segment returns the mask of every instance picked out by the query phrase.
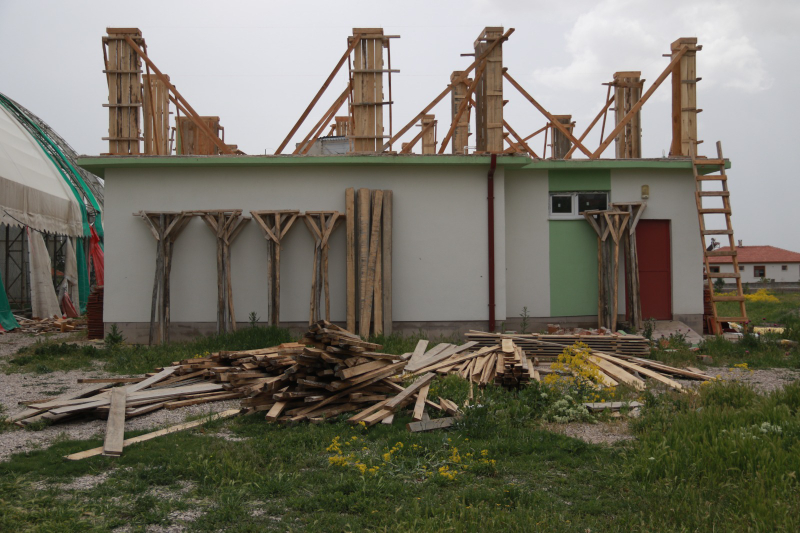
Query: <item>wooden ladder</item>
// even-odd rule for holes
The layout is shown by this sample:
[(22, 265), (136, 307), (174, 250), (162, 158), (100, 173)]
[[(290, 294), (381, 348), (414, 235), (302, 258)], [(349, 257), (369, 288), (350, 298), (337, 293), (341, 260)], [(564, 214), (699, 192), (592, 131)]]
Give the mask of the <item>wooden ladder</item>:
[[(747, 316), (735, 241), (731, 221), (730, 195), (725, 172), (725, 161), (723, 157), (721, 142), (717, 142), (717, 159), (697, 158), (695, 146), (690, 146), (690, 153), (692, 157), (693, 171), (696, 183), (696, 201), (706, 277), (711, 300), (712, 318), (711, 330), (715, 334), (722, 334), (721, 322), (747, 322)], [(736, 295), (728, 296), (714, 295), (713, 280), (716, 278), (731, 278), (736, 280)], [(732, 260), (733, 273), (711, 272), (709, 257), (729, 256)], [(707, 250), (706, 235), (727, 235), (729, 240), (729, 250), (723, 251)], [(718, 315), (717, 302), (734, 301), (739, 302), (740, 311), (739, 316), (727, 317)], [(726, 229), (706, 229), (705, 215), (715, 215), (724, 214)], [(708, 208), (703, 206), (703, 200), (707, 197), (719, 197), (722, 201), (722, 208)], [(715, 182), (721, 182), (721, 190), (703, 190), (703, 182)], [(701, 174), (699, 167), (718, 167), (710, 173)]]

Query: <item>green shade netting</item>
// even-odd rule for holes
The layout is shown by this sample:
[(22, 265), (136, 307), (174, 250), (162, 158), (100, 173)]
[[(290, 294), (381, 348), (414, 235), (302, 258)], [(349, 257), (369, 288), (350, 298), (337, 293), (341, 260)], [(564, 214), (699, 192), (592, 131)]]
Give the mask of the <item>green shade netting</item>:
[(0, 324), (4, 330), (10, 330), (20, 327), (19, 326), (11, 311), (10, 306), (1, 276), (0, 274)]
[(76, 239), (76, 257), (78, 269), (79, 307), (79, 311), (81, 315), (86, 313), (90, 288), (87, 259), (84, 246), (84, 239)]

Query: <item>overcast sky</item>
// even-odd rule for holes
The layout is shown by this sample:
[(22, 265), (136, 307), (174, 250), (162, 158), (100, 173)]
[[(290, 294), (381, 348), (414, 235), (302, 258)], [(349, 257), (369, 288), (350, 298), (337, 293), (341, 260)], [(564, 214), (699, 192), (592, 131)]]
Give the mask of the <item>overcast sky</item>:
[[(472, 59), (458, 54), (472, 52), (472, 43), (486, 25), (517, 29), (504, 47), (504, 66), (552, 114), (572, 114), (580, 133), (604, 104), (607, 83), (615, 71), (640, 70), (648, 88), (668, 63), (669, 44), (678, 37), (697, 36), (704, 49), (697, 57), (698, 91), (700, 154), (712, 155), (717, 139), (734, 166), (729, 172), (736, 235), (745, 245), (770, 244), (800, 252), (797, 199), (800, 194), (798, 172), (790, 163), (798, 138), (800, 73), (800, 2), (791, 0), (729, 1), (491, 1), (487, 0), (372, 2), (323, 1), (280, 2), (140, 0), (136, 2), (0, 0), (0, 90), (42, 117), (82, 154), (107, 152), (107, 92), (100, 41), (107, 26), (140, 27), (152, 59), (201, 115), (220, 115), (228, 143), (235, 143), (248, 154), (273, 153), (342, 55), (353, 27), (382, 27), (386, 33), (403, 36), (391, 42), (392, 67), (402, 71), (393, 77), (394, 131), (411, 119), (447, 85), (451, 71), (466, 68)], [(643, 156), (658, 157), (668, 151), (671, 133), (668, 84), (661, 87), (643, 109)], [(543, 126), (546, 120), (506, 83), (505, 118), (517, 132), (526, 135)], [(298, 142), (346, 85), (343, 72), (301, 129)], [(444, 135), (450, 112), (447, 99), (433, 111), (441, 121), (439, 137)], [(599, 130), (586, 139), (590, 149), (598, 144)], [(539, 152), (541, 139), (531, 145)], [(613, 144), (605, 154), (613, 156)]]

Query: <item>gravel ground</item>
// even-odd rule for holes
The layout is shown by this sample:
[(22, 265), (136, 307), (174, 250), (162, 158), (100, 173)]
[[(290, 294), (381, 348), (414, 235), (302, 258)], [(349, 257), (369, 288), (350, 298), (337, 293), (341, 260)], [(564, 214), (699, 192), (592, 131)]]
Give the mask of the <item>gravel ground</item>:
[(545, 428), (551, 431), (582, 440), (589, 443), (596, 444), (614, 444), (618, 442), (635, 439), (629, 430), (627, 420), (621, 419), (620, 420), (608, 422), (588, 423), (548, 424)]
[[(54, 372), (43, 374), (20, 373), (6, 374), (0, 373), (0, 405), (4, 407), (3, 415), (11, 417), (25, 410), (25, 405), (18, 405), (22, 401), (50, 399), (88, 386), (76, 382), (80, 378), (126, 377), (107, 373), (98, 368), (90, 371), (77, 370), (66, 372)], [(47, 447), (57, 439), (80, 440), (104, 435), (106, 423), (104, 419), (84, 417), (50, 426), (38, 431), (16, 428), (0, 433), (0, 461), (5, 461), (13, 454)], [(171, 410), (164, 409), (128, 420), (126, 424), (126, 431), (154, 429), (183, 422), (187, 417), (218, 412), (239, 407), (239, 400), (229, 400)], [(13, 355), (21, 348), (35, 343), (42, 338), (16, 333), (0, 336), (0, 360)], [(69, 338), (74, 333), (50, 335), (49, 339)]]

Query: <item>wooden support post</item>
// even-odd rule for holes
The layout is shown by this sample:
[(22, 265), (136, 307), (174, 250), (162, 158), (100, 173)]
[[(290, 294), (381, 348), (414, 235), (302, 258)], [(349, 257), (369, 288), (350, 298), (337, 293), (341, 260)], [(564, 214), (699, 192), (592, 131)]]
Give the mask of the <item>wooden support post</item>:
[(703, 48), (697, 45), (697, 38), (681, 38), (671, 43), (671, 51), (673, 60), (680, 56), (679, 62), (672, 68), (672, 124), (673, 134), (670, 156), (690, 156), (690, 146), (696, 146), (698, 140), (697, 135), (697, 114), (696, 87), (698, 79), (696, 75), (696, 52)]
[[(552, 159), (564, 159), (572, 147), (572, 143), (570, 140), (560, 129), (553, 127), (552, 130)], [(575, 123), (571, 121), (572, 117), (571, 115), (553, 115), (553, 119), (564, 125), (564, 126), (571, 136), (572, 135)]]
[[(455, 126), (452, 142), (452, 154), (466, 154), (469, 142), (470, 106), (468, 106), (466, 110), (461, 116)], [(461, 103), (467, 95), (468, 86), (472, 84), (473, 80), (469, 78), (465, 80), (461, 79), (462, 71), (456, 71), (452, 73), (450, 78), (453, 89), (451, 93), (451, 120), (455, 121), (458, 114)]]
[(481, 33), (474, 43), (475, 54), (477, 58), (496, 41), (501, 41), (499, 45), (493, 48), (486, 58), (485, 74), (479, 79), (475, 78), (477, 86), (475, 91), (476, 113), (476, 151), (480, 152), (501, 153), (503, 149), (503, 62), (502, 47), (503, 27), (486, 27)]
[(643, 328), (643, 320), (641, 308), (640, 285), (638, 267), (638, 253), (636, 243), (636, 228), (646, 206), (646, 202), (627, 202), (623, 203), (612, 203), (611, 208), (629, 212), (628, 223), (623, 232), (623, 244), (626, 278), (626, 313), (632, 327), (636, 332)]
[(170, 308), (170, 277), (174, 242), (192, 218), (184, 212), (141, 212), (133, 214), (140, 217), (147, 223), (150, 230), (157, 242), (156, 267), (152, 296), (149, 344), (153, 344), (157, 337), (159, 343), (169, 342)]
[[(613, 81), (611, 85), (614, 89), (615, 124), (619, 124), (640, 99), (642, 94), (643, 82), (640, 78), (642, 72), (636, 71), (616, 72), (613, 76)], [(641, 111), (639, 110), (633, 116), (631, 120), (627, 122), (616, 138), (616, 158), (621, 159), (641, 158)]]
[(299, 215), (299, 210), (264, 210), (260, 211), (250, 211), (251, 215), (263, 232), (268, 244), (268, 274), (269, 324), (277, 327), (280, 323), (280, 267), (281, 241), (293, 224)]
[(140, 108), (142, 104), (142, 71), (141, 60), (126, 38), (131, 39), (138, 45), (144, 45), (143, 33), (137, 28), (107, 28), (107, 35), (102, 38), (105, 63), (105, 71), (108, 84), (109, 94), (107, 106), (109, 110), (109, 136), (103, 139), (109, 141), (109, 154), (114, 155), (132, 155), (141, 153), (140, 144), (141, 134)]
[(232, 288), (231, 257), (230, 249), (233, 242), (250, 219), (250, 217), (243, 217), (241, 208), (232, 210), (208, 210), (187, 212), (190, 214), (200, 216), (214, 233), (217, 241), (217, 273), (218, 295), (217, 311), (218, 317), (218, 332), (237, 331)]
[(303, 216), (303, 220), (315, 242), (314, 263), (312, 270), (312, 277), (309, 319), (309, 325), (321, 320), (321, 301), (324, 293), (324, 308), (325, 320), (330, 321), (330, 300), (328, 274), (328, 258), (329, 240), (332, 233), (338, 226), (342, 219), (341, 213), (337, 211), (308, 211)]

